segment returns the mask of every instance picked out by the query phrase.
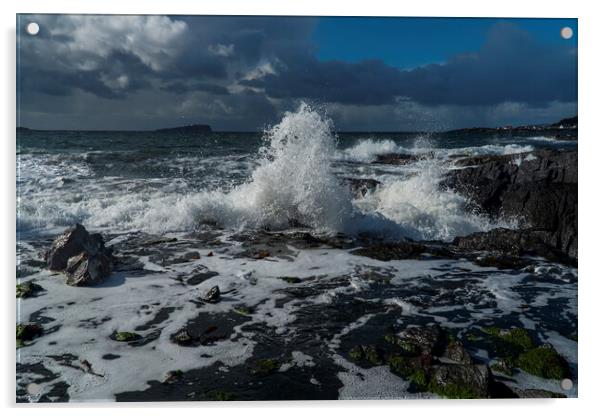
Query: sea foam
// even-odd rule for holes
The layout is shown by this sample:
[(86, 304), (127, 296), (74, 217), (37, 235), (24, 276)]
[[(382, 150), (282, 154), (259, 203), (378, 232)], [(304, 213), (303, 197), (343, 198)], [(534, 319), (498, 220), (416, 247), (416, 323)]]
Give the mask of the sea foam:
[[(449, 240), (456, 236), (484, 230), (499, 225), (466, 210), (467, 200), (451, 190), (441, 189), (440, 182), (445, 172), (447, 158), (438, 156), (438, 151), (448, 154), (451, 149), (436, 149), (426, 137), (418, 138), (411, 146), (401, 147), (393, 141), (362, 141), (346, 151), (338, 150), (332, 121), (303, 103), (296, 111), (286, 113), (280, 123), (266, 130), (263, 145), (255, 156), (250, 157), (248, 179), (237, 184), (224, 182), (222, 187), (199, 186), (184, 174), (174, 178), (142, 178), (91, 176), (84, 169), (78, 183), (62, 187), (38, 183), (38, 179), (22, 176), (18, 208), (18, 226), (20, 231), (45, 230), (52, 233), (77, 221), (92, 229), (114, 231), (145, 231), (154, 233), (191, 231), (205, 223), (216, 224), (227, 229), (256, 228), (277, 230), (302, 225), (319, 232), (355, 234), (369, 232), (397, 238)], [(364, 197), (355, 197), (333, 167), (343, 157), (369, 161), (376, 153), (399, 152), (425, 155), (411, 165), (411, 174), (394, 172), (377, 178), (382, 184)], [(518, 152), (525, 148), (502, 147), (486, 150), (503, 153)], [(33, 167), (37, 160), (28, 160)], [(66, 174), (60, 169), (57, 176)]]

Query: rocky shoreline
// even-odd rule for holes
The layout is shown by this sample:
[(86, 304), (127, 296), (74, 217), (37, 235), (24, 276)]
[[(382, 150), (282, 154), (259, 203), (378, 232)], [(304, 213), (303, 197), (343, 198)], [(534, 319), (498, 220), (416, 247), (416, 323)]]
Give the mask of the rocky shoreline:
[[(452, 242), (385, 241), (371, 236), (317, 235), (301, 228), (282, 232), (244, 231), (229, 234), (209, 225), (195, 232), (178, 236), (137, 233), (108, 235), (90, 234), (82, 225), (74, 225), (52, 241), (26, 241), (18, 274), (17, 295), (29, 313), (17, 326), (17, 399), (21, 401), (69, 401), (71, 383), (86, 377), (98, 384), (114, 378), (112, 363), (128, 360), (137, 348), (141, 354), (194, 354), (200, 364), (166, 370), (161, 378), (143, 380), (147, 387), (112, 392), (117, 401), (208, 400), (266, 400), (424, 397), (470, 398), (565, 397), (559, 380), (577, 380), (576, 362), (560, 347), (566, 344), (577, 350), (576, 314), (558, 315), (557, 308), (576, 303), (577, 227), (577, 152), (540, 150), (529, 154), (460, 158), (441, 184), (468, 196), (475, 211), (493, 217), (506, 216), (518, 218), (519, 229), (498, 229), (457, 238)], [(64, 311), (81, 302), (91, 305), (95, 302), (122, 307), (118, 300), (109, 298), (120, 286), (141, 296), (131, 319), (118, 320), (117, 315), (74, 317), (77, 327), (68, 329)], [(93, 359), (69, 346), (59, 353), (39, 353), (41, 347), (57, 350), (57, 331), (80, 331), (111, 350)], [(357, 388), (384, 378), (393, 377), (389, 391), (358, 396)], [(376, 180), (347, 180), (354, 192), (362, 195), (380, 186)], [(284, 270), (296, 270), (300, 261), (313, 266), (298, 274), (270, 274), (271, 266), (284, 264)], [(327, 258), (337, 256), (348, 259), (348, 270), (334, 271)], [(375, 163), (405, 164), (409, 157), (385, 155)], [(509, 290), (521, 302), (496, 297), (499, 290)], [(160, 294), (169, 289), (174, 293), (151, 302), (144, 294)], [(74, 287), (64, 295), (48, 296), (66, 285)], [(28, 386), (33, 382), (45, 388), (33, 395)], [(241, 349), (225, 359), (226, 346)], [(399, 273), (407, 269), (412, 278), (400, 281)]]

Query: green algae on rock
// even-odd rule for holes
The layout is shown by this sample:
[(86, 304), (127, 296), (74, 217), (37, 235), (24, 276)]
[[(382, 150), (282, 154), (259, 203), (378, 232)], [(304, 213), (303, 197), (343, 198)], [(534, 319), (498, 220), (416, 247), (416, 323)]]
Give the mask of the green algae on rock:
[(26, 342), (31, 341), (35, 338), (41, 336), (43, 333), (43, 328), (39, 324), (33, 323), (28, 324), (18, 324), (16, 327), (16, 344), (17, 348), (19, 348), (27, 345)]
[(111, 338), (116, 341), (121, 342), (129, 342), (138, 340), (142, 338), (142, 336), (136, 333), (132, 332), (128, 332), (124, 331), (125, 332), (117, 332), (112, 335)]
[(530, 350), (519, 355), (516, 361), (518, 367), (527, 372), (540, 377), (548, 379), (558, 379), (569, 378), (571, 374), (567, 361), (551, 346), (545, 345)]

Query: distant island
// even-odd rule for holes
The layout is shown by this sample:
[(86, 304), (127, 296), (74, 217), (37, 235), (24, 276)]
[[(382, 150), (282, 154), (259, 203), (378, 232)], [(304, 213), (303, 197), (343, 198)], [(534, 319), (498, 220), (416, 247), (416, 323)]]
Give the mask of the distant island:
[(177, 127), (156, 129), (155, 132), (162, 133), (187, 134), (204, 134), (213, 132), (209, 125), (201, 124), (195, 124), (193, 125), (181, 126)]

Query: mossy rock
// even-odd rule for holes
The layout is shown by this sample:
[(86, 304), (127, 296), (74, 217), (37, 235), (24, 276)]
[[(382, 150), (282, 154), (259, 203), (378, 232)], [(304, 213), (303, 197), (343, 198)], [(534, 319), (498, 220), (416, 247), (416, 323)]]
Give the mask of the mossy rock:
[(501, 329), (497, 327), (484, 327), (482, 331), (499, 341), (501, 341), (506, 345), (498, 345), (497, 350), (505, 355), (515, 356), (522, 352), (529, 350), (535, 347), (535, 343), (527, 330), (522, 328)]
[(237, 399), (236, 395), (232, 393), (220, 390), (213, 390), (205, 394), (205, 398), (208, 400), (213, 401), (233, 401)]
[(486, 398), (490, 396), (489, 389), (491, 378), (490, 370), (486, 366), (480, 365), (471, 365), (454, 364), (446, 365), (434, 366), (431, 370), (430, 378), (427, 389), (435, 394), (452, 399), (469, 399)]
[(26, 346), (28, 341), (31, 341), (37, 337), (43, 335), (43, 328), (37, 324), (33, 323), (31, 324), (20, 324), (16, 325), (16, 344), (17, 348), (21, 347)]
[(274, 359), (258, 359), (251, 363), (250, 368), (252, 374), (257, 375), (267, 375), (271, 374), (275, 372), (280, 368), (280, 364), (278, 360)]
[(531, 374), (548, 379), (559, 379), (570, 378), (571, 374), (567, 361), (561, 356), (557, 352), (552, 346), (541, 346), (532, 349), (519, 355), (516, 361), (516, 365), (523, 370)]
[(364, 355), (367, 361), (376, 366), (381, 365), (383, 364), (383, 360), (382, 360), (380, 351), (374, 346), (372, 345), (367, 345), (369, 346), (364, 346)]
[(386, 342), (390, 344), (397, 345), (400, 340), (395, 334), (386, 334), (383, 338), (385, 341)]
[(359, 361), (363, 359), (364, 358), (364, 354), (363, 349), (361, 346), (355, 346), (350, 350), (348, 354), (351, 359), (355, 361)]
[(514, 360), (508, 359), (501, 359), (490, 366), (491, 370), (497, 373), (503, 374), (508, 376), (512, 376), (513, 374)]
[(302, 282), (302, 279), (297, 277), (292, 277), (286, 276), (284, 277), (280, 277), (280, 279), (290, 284), (297, 284)]
[(16, 298), (28, 298), (33, 296), (44, 289), (41, 286), (31, 281), (30, 281), (19, 284), (16, 285)]
[(432, 379), (428, 386), (428, 390), (440, 396), (451, 399), (477, 399), (482, 398), (479, 393), (470, 387), (457, 384), (452, 384), (440, 385), (433, 380)]
[(129, 342), (138, 340), (142, 338), (142, 336), (136, 333), (132, 332), (128, 332), (124, 331), (125, 332), (117, 332), (112, 335), (112, 339), (119, 342)]
[(364, 360), (375, 366), (382, 365), (383, 361), (381, 352), (376, 346), (372, 345), (360, 345), (352, 348), (349, 352), (349, 356), (352, 360), (356, 361), (360, 361)]
[(419, 358), (396, 355), (388, 358), (387, 363), (389, 365), (390, 371), (410, 381), (420, 388), (425, 389), (428, 383), (428, 375), (427, 368), (422, 365)]
[(236, 313), (240, 315), (247, 316), (251, 315), (253, 312), (254, 311), (250, 308), (243, 306), (238, 306), (240, 307), (236, 307), (232, 310)]

